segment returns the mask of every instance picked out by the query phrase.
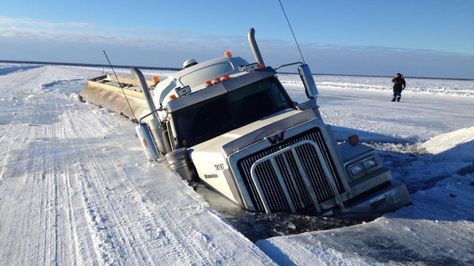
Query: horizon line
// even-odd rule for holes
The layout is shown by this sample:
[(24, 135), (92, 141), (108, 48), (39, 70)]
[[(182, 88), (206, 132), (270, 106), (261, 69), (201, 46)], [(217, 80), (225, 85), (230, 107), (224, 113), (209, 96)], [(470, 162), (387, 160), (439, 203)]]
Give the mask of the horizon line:
[[(111, 67), (107, 64), (87, 63), (60, 62), (46, 61), (11, 60), (0, 59), (0, 63), (18, 63), (29, 64), (52, 65), (73, 66), (92, 67)], [(156, 67), (146, 66), (124, 65), (112, 65), (113, 67), (118, 68), (127, 68), (136, 67), (141, 69), (152, 70), (169, 70), (178, 71), (183, 68), (169, 67)], [(326, 73), (312, 73), (313, 75), (334, 76), (342, 76), (365, 77), (385, 77), (389, 78), (393, 76), (385, 75), (356, 74), (348, 74)], [(451, 80), (457, 80), (474, 81), (474, 78), (466, 78), (444, 77), (416, 76), (405, 76), (403, 77), (418, 79), (428, 79)], [(299, 74), (296, 72), (276, 72), (282, 74)]]

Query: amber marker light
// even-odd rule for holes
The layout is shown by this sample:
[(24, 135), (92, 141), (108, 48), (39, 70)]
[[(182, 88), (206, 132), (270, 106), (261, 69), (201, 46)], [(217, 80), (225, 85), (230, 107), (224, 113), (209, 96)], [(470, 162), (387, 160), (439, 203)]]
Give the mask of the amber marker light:
[(158, 75), (154, 74), (153, 76), (152, 74), (151, 80), (154, 85), (157, 85), (160, 81), (160, 77)]
[(223, 74), (222, 81), (229, 80), (230, 79), (230, 75), (229, 74), (225, 74), (224, 76)]
[(348, 137), (348, 142), (352, 145), (354, 146), (358, 144), (360, 140), (359, 141), (359, 136), (355, 134)]
[(230, 58), (232, 57), (232, 52), (229, 50), (228, 50), (224, 52), (224, 56)]
[(208, 79), (205, 83), (205, 87), (207, 88), (213, 85), (211, 81), (209, 80)]
[(213, 84), (217, 84), (221, 82), (221, 81), (220, 77), (217, 77), (213, 79), (212, 82)]
[(177, 96), (173, 94), (174, 95), (170, 95), (169, 98), (170, 100), (174, 100), (177, 99)]

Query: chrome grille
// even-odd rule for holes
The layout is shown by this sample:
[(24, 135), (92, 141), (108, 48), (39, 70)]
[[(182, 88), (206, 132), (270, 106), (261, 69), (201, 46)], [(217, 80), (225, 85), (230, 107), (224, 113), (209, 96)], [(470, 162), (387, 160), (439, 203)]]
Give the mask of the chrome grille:
[(281, 143), (244, 158), (237, 163), (244, 182), (252, 198), (253, 203), (257, 211), (276, 212), (300, 212), (313, 207), (320, 211), (319, 203), (336, 197), (345, 191), (339, 175), (332, 160), (319, 128), (315, 128), (286, 140)]

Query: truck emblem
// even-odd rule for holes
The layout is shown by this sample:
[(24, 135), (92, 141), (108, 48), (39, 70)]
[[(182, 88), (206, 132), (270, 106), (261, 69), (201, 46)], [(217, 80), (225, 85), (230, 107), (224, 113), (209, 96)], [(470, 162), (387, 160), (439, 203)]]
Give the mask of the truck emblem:
[(282, 131), (280, 132), (279, 132), (271, 136), (265, 137), (265, 139), (269, 141), (272, 145), (280, 143), (282, 140), (283, 142), (284, 136), (284, 132)]
[(224, 170), (224, 164), (218, 164), (214, 165), (215, 169), (218, 170)]

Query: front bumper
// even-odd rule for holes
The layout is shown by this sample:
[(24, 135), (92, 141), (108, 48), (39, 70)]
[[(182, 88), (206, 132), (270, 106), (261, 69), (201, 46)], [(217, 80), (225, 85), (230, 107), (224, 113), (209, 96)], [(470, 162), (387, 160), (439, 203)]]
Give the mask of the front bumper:
[(411, 203), (409, 192), (404, 184), (394, 184), (387, 187), (376, 191), (365, 197), (346, 205), (343, 209), (335, 210), (333, 215), (338, 216), (350, 217), (359, 216), (377, 216), (387, 212), (396, 210)]

